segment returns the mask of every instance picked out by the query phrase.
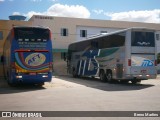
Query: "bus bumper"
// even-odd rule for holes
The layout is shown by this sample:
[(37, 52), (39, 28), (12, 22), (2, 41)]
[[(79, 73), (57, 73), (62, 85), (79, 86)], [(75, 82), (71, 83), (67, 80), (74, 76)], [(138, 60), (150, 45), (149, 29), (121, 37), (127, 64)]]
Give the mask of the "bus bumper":
[(127, 80), (128, 79), (132, 79), (145, 80), (152, 79), (156, 79), (157, 75), (153, 74), (155, 75), (126, 75)]
[(52, 79), (52, 74), (44, 74), (40, 75), (42, 74), (39, 74), (35, 75), (17, 75), (13, 76), (13, 83), (17, 83), (28, 84), (38, 84), (46, 82), (50, 82)]

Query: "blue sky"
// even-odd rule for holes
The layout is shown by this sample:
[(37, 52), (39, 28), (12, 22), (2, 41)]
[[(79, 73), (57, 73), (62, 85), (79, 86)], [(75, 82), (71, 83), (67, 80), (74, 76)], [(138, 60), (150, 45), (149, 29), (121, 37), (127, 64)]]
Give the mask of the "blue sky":
[(28, 19), (34, 14), (46, 15), (55, 16), (74, 17), (81, 18), (98, 19), (109, 20), (113, 20), (130, 21), (143, 22), (160, 23), (160, 0), (0, 0), (0, 19), (8, 19), (9, 14), (10, 15), (17, 15), (15, 14), (25, 15)]

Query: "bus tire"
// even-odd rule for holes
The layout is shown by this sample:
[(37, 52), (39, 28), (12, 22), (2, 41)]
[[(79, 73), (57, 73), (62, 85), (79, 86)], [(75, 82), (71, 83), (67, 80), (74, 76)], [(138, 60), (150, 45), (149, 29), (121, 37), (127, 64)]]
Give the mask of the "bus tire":
[(126, 80), (120, 80), (120, 83), (125, 84), (126, 84), (130, 81)]
[(72, 75), (75, 79), (77, 76), (77, 74), (75, 69), (73, 69), (72, 71)]
[(36, 84), (36, 86), (41, 87), (44, 85), (44, 82)]
[(133, 84), (140, 84), (141, 82), (141, 80), (135, 80), (135, 79), (130, 82)]
[(7, 76), (5, 76), (6, 79), (9, 86), (11, 86), (11, 84), (9, 78), (9, 72), (7, 70)]
[(99, 77), (100, 75), (100, 80), (103, 82), (107, 81), (106, 80), (106, 76), (104, 70), (101, 70), (100, 73)]
[(111, 70), (108, 70), (106, 76), (108, 82), (111, 83), (113, 81), (112, 78), (112, 74)]

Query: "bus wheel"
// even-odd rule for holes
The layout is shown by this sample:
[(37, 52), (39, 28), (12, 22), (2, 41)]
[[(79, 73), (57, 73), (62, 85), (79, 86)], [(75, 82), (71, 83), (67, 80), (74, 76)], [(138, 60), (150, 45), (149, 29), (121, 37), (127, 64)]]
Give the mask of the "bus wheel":
[(12, 83), (10, 83), (9, 78), (9, 72), (7, 70), (7, 76), (5, 76), (8, 84), (10, 86), (12, 86)]
[(141, 82), (141, 80), (135, 80), (135, 79), (130, 82), (133, 84), (140, 84)]
[(112, 81), (112, 72), (111, 71), (107, 71), (107, 76), (106, 74), (107, 80), (110, 84)]
[(36, 84), (36, 86), (41, 87), (44, 85), (44, 82)]
[(103, 70), (101, 70), (100, 75), (100, 80), (104, 82), (106, 81), (106, 76)]
[(126, 80), (120, 80), (120, 83), (125, 84), (126, 84), (130, 81)]
[(75, 79), (77, 76), (77, 74), (75, 69), (73, 69), (72, 71), (72, 75)]

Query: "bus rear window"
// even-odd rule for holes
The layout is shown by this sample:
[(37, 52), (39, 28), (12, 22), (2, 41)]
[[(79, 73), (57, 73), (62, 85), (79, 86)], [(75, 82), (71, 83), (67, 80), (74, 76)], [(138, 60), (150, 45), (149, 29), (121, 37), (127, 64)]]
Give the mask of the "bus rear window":
[(141, 32), (135, 31), (137, 32), (132, 32), (132, 40), (131, 45), (134, 46), (150, 47), (155, 47), (155, 45), (154, 32)]
[(17, 41), (32, 42), (45, 42), (50, 39), (49, 36), (50, 38), (50, 33), (48, 29), (33, 28), (15, 28), (15, 38)]

